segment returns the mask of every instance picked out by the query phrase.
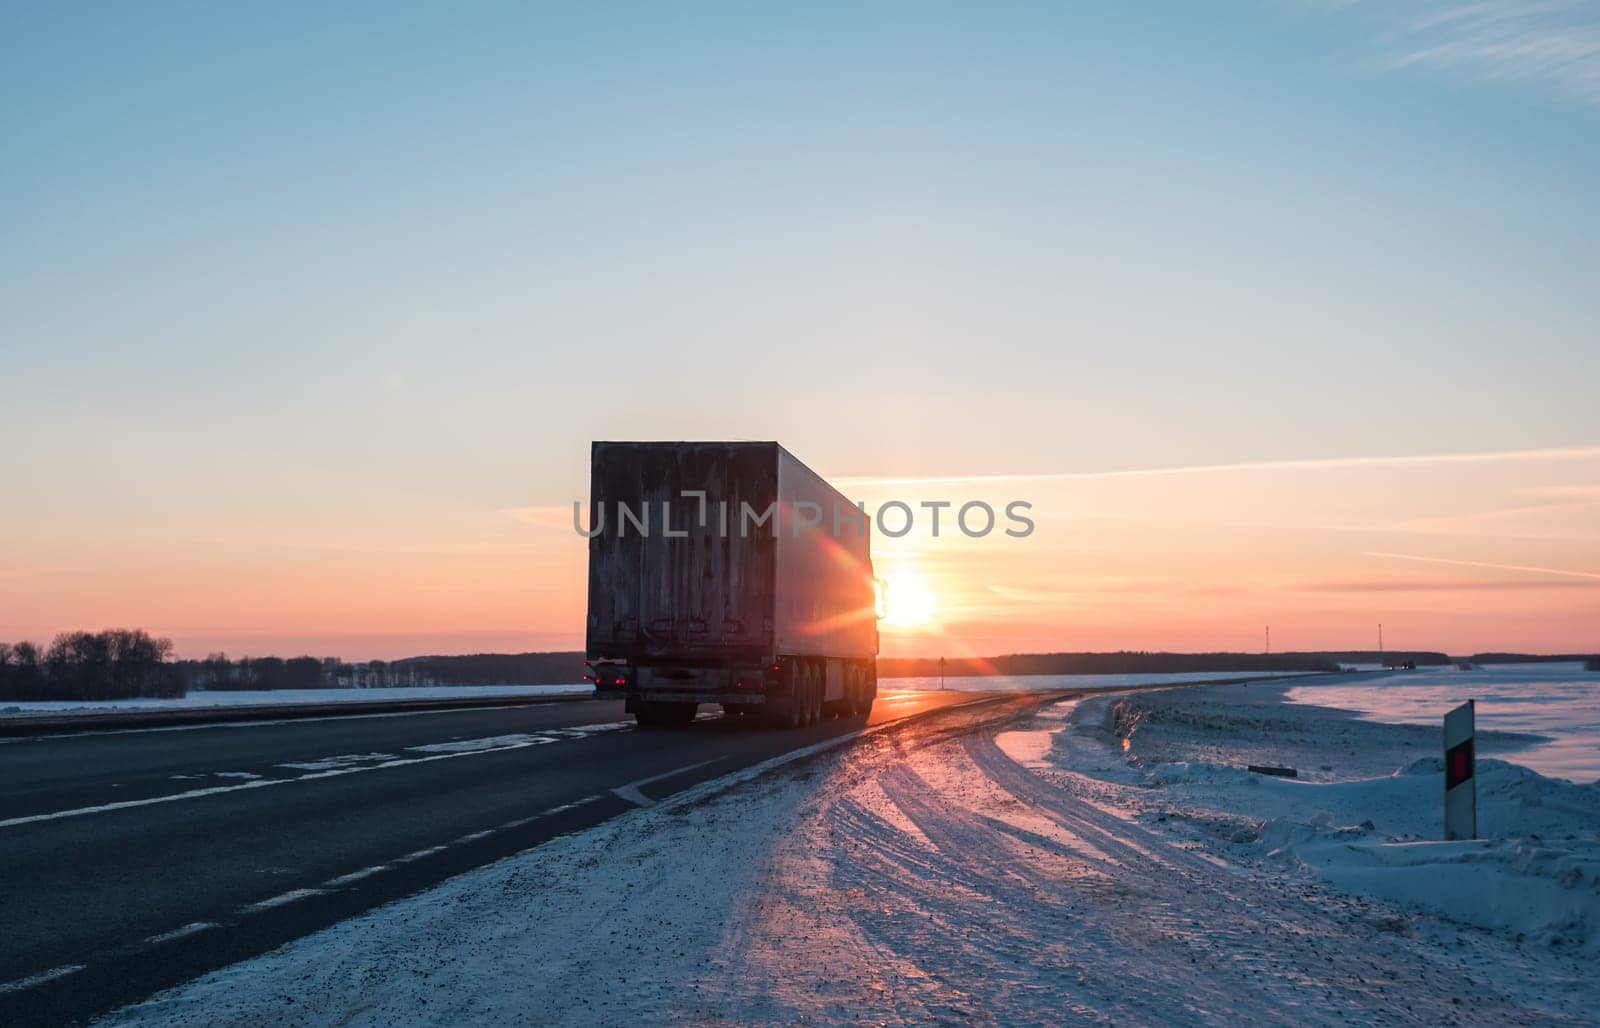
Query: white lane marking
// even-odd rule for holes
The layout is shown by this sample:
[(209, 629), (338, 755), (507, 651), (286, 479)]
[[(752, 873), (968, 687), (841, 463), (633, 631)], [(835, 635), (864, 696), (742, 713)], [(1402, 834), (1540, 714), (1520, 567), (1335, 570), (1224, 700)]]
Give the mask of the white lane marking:
[[(290, 778), (253, 780), (230, 785), (193, 789), (169, 795), (108, 803), (62, 811), (16, 817), (0, 821), (0, 829), (23, 825), (224, 794), (251, 789), (264, 788), (444, 760), (478, 756), (524, 748), (538, 744), (533, 742), (519, 742), (495, 748), (431, 754), (417, 757), (398, 758), (361, 766), (346, 766), (317, 771)], [(610, 730), (608, 725), (586, 726), (598, 730)]]
[(146, 938), (147, 943), (159, 945), (168, 942), (175, 941), (214, 928), (223, 927), (219, 923), (202, 921), (197, 921), (167, 932), (155, 934)]
[(542, 818), (566, 812), (580, 806), (600, 801), (605, 798), (605, 794), (593, 794), (550, 808), (533, 815), (510, 821), (499, 826), (496, 830), (503, 831), (522, 827)]
[(0, 995), (5, 995), (26, 990), (83, 970), (86, 965), (65, 965), (5, 983), (0, 983)]
[(451, 845), (462, 845), (477, 841), (495, 834), (495, 829), (487, 829), (480, 831), (474, 832), (461, 837), (454, 841)]
[(394, 859), (393, 864), (403, 864), (413, 862), (441, 852), (447, 849), (447, 845), (438, 845), (417, 850)]
[(364, 868), (332, 878), (323, 883), (324, 888), (335, 889), (392, 869), (389, 864), (380, 864)]
[(274, 766), (281, 768), (308, 771), (320, 771), (337, 769), (363, 763), (397, 759), (394, 754), (373, 752), (365, 754), (351, 754), (337, 755), (310, 761), (281, 763)]
[(640, 792), (640, 787), (702, 767), (726, 758), (718, 757), (712, 759), (681, 767), (616, 787), (610, 791), (617, 796), (640, 807), (653, 806), (657, 801), (651, 799)]
[(559, 740), (552, 735), (539, 733), (525, 733), (430, 744), (407, 747), (409, 752), (434, 753), (460, 753), (502, 748), (517, 744), (534, 745), (553, 743)]
[(304, 899), (328, 894), (328, 890), (319, 888), (299, 888), (239, 908), (241, 913), (248, 914), (266, 911)]

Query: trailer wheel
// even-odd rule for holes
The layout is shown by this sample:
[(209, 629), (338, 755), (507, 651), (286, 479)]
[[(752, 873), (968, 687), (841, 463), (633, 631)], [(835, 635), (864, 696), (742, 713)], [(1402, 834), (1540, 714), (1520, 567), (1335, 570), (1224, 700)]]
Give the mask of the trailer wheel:
[(796, 711), (790, 727), (803, 728), (810, 724), (812, 697), (814, 682), (813, 669), (809, 661), (802, 665), (794, 700)]
[(793, 698), (788, 726), (792, 729), (804, 727), (810, 723), (811, 699), (814, 686), (814, 670), (809, 660), (800, 665), (800, 673)]
[(847, 663), (844, 669), (844, 693), (841, 699), (836, 703), (836, 713), (839, 718), (847, 720), (853, 717), (859, 688), (859, 675), (856, 668), (852, 665)]
[(857, 667), (856, 684), (857, 688), (853, 691), (850, 717), (853, 721), (865, 722), (869, 718), (876, 692), (875, 670), (869, 666)]

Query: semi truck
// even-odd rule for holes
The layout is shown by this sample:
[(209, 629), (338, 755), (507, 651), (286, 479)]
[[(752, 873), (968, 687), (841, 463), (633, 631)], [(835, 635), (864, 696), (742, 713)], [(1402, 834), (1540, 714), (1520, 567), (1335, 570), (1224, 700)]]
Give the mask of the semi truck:
[(622, 699), (641, 729), (688, 724), (706, 704), (753, 725), (793, 729), (832, 717), (865, 720), (875, 699), (879, 584), (874, 577), (870, 549), (872, 525), (864, 512), (776, 442), (596, 442), (592, 443), (589, 524), (577, 528), (589, 537), (586, 661), (597, 699)]

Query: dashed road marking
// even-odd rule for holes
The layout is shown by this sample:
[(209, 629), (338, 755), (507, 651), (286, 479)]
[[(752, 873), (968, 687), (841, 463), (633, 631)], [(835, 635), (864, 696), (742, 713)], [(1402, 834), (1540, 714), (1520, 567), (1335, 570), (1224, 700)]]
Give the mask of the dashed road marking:
[(77, 964), (58, 967), (8, 982), (0, 984), (0, 995), (4, 995), (24, 991), (83, 970), (86, 965)]
[(385, 864), (379, 864), (354, 871), (332, 878), (323, 883), (324, 888), (335, 889), (364, 879), (392, 869), (391, 865)]
[(157, 945), (185, 938), (213, 928), (223, 927), (217, 922), (197, 921), (167, 932), (155, 934), (145, 938), (147, 943)]
[[(522, 749), (548, 741), (530, 736), (501, 746), (428, 754), (420, 756), (390, 759), (358, 766), (338, 766), (289, 778), (263, 778), (232, 784), (192, 789), (168, 795), (107, 803), (85, 807), (0, 820), (0, 829), (30, 824), (200, 798), (259, 788), (264, 788), (446, 760), (467, 758)], [(614, 730), (625, 723), (615, 722), (579, 727), (592, 733)]]
[(444, 851), (448, 848), (445, 844), (417, 850), (394, 859), (393, 863), (402, 864), (413, 862)]
[(289, 891), (267, 899), (240, 907), (240, 912), (247, 914), (262, 912), (286, 905), (300, 900), (317, 896), (327, 895), (329, 890), (320, 888), (302, 888)]

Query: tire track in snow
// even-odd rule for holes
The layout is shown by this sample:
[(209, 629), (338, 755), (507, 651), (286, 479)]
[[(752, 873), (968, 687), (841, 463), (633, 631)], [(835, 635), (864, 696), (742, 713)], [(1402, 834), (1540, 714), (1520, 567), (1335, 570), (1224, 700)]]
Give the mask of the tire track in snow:
[[(1152, 887), (1151, 901), (1136, 919), (1160, 938), (1176, 941), (1210, 956), (1208, 973), (1228, 990), (1261, 990), (1267, 1002), (1250, 1006), (1259, 1011), (1303, 1009), (1308, 994), (1321, 993), (1320, 1017), (1338, 1012), (1359, 1018), (1378, 1012), (1402, 1021), (1481, 1020), (1486, 1023), (1530, 1023), (1534, 1012), (1511, 1007), (1431, 952), (1397, 936), (1372, 930), (1368, 917), (1352, 915), (1349, 905), (1281, 874), (1269, 879), (1219, 867), (1159, 835), (1072, 795), (1019, 765), (998, 747), (990, 730), (963, 738), (962, 749), (993, 783), (1030, 806), (1045, 811), (1070, 831), (1104, 844), (1123, 843), (1128, 874), (1140, 876)], [(1350, 945), (1351, 927), (1361, 931), (1362, 943)]]

